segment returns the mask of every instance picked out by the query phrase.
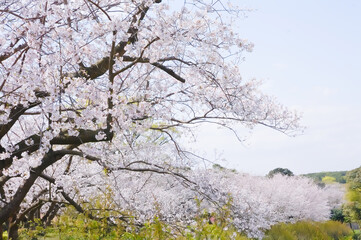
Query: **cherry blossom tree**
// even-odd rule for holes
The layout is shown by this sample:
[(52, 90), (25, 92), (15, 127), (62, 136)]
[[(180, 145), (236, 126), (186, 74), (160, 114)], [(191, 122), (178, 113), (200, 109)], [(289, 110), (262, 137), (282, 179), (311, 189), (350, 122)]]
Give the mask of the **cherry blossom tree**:
[(204, 212), (213, 213), (217, 216), (222, 216), (222, 209), (230, 211), (226, 221), (231, 226), (251, 237), (262, 238), (265, 231), (275, 224), (281, 222), (294, 222), (303, 220), (322, 221), (329, 219), (331, 210), (342, 202), (345, 191), (338, 187), (320, 188), (310, 179), (305, 177), (276, 175), (272, 178), (255, 176), (224, 170), (190, 170), (182, 172), (191, 182), (171, 175), (163, 176), (150, 172), (146, 174), (133, 172), (125, 174), (118, 172), (111, 173), (109, 185), (114, 186), (111, 199), (116, 205), (119, 212), (132, 211), (134, 215), (141, 222), (149, 220), (156, 216), (163, 221), (174, 224), (192, 225), (197, 217)]
[(259, 82), (242, 80), (238, 65), (245, 51), (251, 51), (253, 45), (233, 31), (229, 16), (235, 17), (237, 11), (220, 1), (186, 0), (181, 7), (169, 7), (169, 3), (159, 0), (80, 0), (4, 0), (0, 6), (0, 158), (0, 191), (1, 199), (0, 224), (8, 222), (10, 239), (17, 239), (17, 224), (27, 216), (43, 205), (45, 210), (43, 217), (46, 222), (57, 212), (62, 202), (71, 203), (81, 212), (81, 207), (71, 196), (73, 189), (65, 182), (74, 181), (77, 185), (83, 182), (90, 182), (78, 189), (84, 196), (92, 191), (91, 185), (103, 186), (108, 180), (102, 176), (115, 172), (134, 171), (141, 173), (151, 172), (163, 175), (170, 175), (185, 181), (189, 180), (178, 171), (188, 163), (192, 155), (181, 146), (178, 137), (192, 134), (193, 126), (208, 122), (232, 129), (234, 122), (251, 128), (257, 125), (263, 125), (288, 134), (298, 130), (299, 116), (285, 108), (258, 90)]

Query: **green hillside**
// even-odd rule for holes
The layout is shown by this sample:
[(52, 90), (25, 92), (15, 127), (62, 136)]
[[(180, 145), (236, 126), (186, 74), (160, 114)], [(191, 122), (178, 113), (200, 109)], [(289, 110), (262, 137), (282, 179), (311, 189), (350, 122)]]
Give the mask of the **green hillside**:
[(341, 183), (346, 183), (345, 174), (346, 176), (347, 171), (335, 171), (331, 172), (321, 172), (313, 173), (303, 174), (303, 176), (309, 177), (316, 180), (317, 181), (321, 182), (326, 176), (329, 177), (334, 178), (335, 181)]

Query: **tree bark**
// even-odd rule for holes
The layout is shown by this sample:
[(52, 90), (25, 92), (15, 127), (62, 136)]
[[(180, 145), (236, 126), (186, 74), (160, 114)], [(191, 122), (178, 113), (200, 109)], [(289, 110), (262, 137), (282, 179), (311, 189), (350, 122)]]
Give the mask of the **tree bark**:
[(19, 238), (18, 231), (19, 227), (17, 223), (16, 224), (16, 219), (10, 218), (9, 221), (8, 236), (8, 240), (17, 240)]
[(30, 175), (29, 177), (21, 187), (19, 187), (13, 198), (11, 202), (10, 202), (6, 205), (0, 211), (0, 224), (4, 223), (5, 222), (9, 219), (15, 216), (18, 212), (20, 208), (20, 205), (23, 200), (38, 177), (42, 172), (43, 170), (60, 159), (66, 154), (61, 151), (62, 150), (53, 152), (54, 151), (50, 150), (49, 153), (46, 154), (42, 160), (42, 164), (39, 166), (35, 168), (30, 171)]
[(0, 224), (0, 240), (3, 240), (3, 224)]
[(53, 220), (60, 208), (60, 204), (53, 202), (52, 201), (51, 205), (45, 215), (41, 219), (44, 226), (46, 227), (50, 226), (52, 220)]

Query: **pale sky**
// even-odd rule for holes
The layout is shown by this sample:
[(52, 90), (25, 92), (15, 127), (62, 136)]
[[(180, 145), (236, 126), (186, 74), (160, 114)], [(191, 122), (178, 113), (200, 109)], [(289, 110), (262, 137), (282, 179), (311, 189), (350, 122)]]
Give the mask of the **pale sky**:
[(252, 174), (263, 175), (278, 167), (288, 168), (296, 174), (323, 171), (350, 170), (361, 166), (361, 13), (361, 0), (305, 0), (301, 1), (289, 0), (233, 0), (244, 8), (255, 10), (246, 13), (245, 17), (234, 26), (242, 36), (255, 44), (254, 52), (245, 55), (246, 59), (241, 65), (244, 79), (256, 78), (264, 82), (263, 91), (274, 96), (284, 105), (303, 113), (302, 125), (308, 127), (303, 134), (293, 138), (263, 127), (256, 128), (252, 134), (246, 134), (247, 140), (241, 144), (229, 131), (205, 128), (200, 133), (196, 147), (210, 159), (221, 155), (227, 162), (219, 162), (224, 166)]

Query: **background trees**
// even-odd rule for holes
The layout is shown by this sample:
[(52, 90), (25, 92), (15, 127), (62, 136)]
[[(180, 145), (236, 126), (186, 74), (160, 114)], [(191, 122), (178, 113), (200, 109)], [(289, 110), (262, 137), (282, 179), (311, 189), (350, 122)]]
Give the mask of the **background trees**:
[(348, 185), (348, 189), (347, 196), (348, 202), (344, 207), (344, 211), (348, 221), (350, 222), (352, 221), (356, 221), (360, 222), (361, 218), (361, 167), (360, 167), (346, 173), (346, 180)]
[[(81, 202), (80, 211), (85, 216), (90, 216), (89, 222), (106, 218), (121, 226), (133, 224), (140, 227), (149, 222), (156, 223), (163, 223), (174, 232), (170, 239), (174, 235), (178, 236), (189, 227), (201, 227), (203, 223), (211, 223), (222, 229), (231, 229), (254, 238), (262, 238), (265, 232), (277, 223), (294, 223), (300, 221), (323, 221), (329, 219), (331, 209), (341, 206), (344, 192), (337, 188), (319, 188), (311, 179), (303, 177), (291, 177), (280, 175), (276, 175), (272, 178), (248, 175), (225, 169), (207, 170), (185, 170), (181, 174), (191, 181), (168, 175), (164, 176), (150, 172), (146, 173), (128, 172), (114, 172), (110, 173), (103, 187), (94, 184), (94, 175), (90, 172), (87, 178), (80, 182), (70, 182), (74, 189), (69, 193), (76, 202)], [(195, 237), (197, 231), (188, 234)]]
[(286, 176), (292, 176), (294, 175), (293, 172), (286, 168), (276, 168), (272, 170), (266, 175), (269, 177), (273, 177), (274, 175), (279, 174)]
[(304, 174), (304, 176), (310, 177), (314, 179), (319, 182), (321, 182), (324, 177), (329, 177), (334, 178), (336, 182), (342, 183), (346, 183), (346, 178), (345, 178), (347, 171), (336, 171), (332, 172), (324, 172), (314, 173)]
[(115, 0), (99, 1), (41, 1), (26, 0), (22, 1), (6, 1), (1, 5), (0, 18), (1, 26), (0, 39), (0, 140), (0, 189), (1, 199), (0, 224), (8, 222), (10, 238), (17, 239), (17, 225), (32, 216), (34, 211), (41, 211), (45, 222), (49, 222), (64, 203), (72, 204), (79, 212), (83, 211), (80, 201), (96, 191), (104, 191), (107, 185), (112, 184), (116, 189), (116, 181), (107, 177), (116, 174), (115, 178), (125, 171), (169, 175), (180, 181), (191, 182), (180, 170), (194, 160), (194, 156), (183, 148), (178, 140), (180, 135), (192, 134), (192, 127), (205, 121), (230, 128), (232, 123), (238, 123), (248, 127), (263, 125), (290, 134), (299, 129), (299, 117), (259, 91), (257, 81), (243, 81), (237, 66), (244, 52), (252, 50), (252, 45), (232, 31), (231, 24), (223, 18), (223, 13), (229, 13), (219, 1), (215, 4), (205, 1), (188, 1), (180, 8), (169, 8), (168, 3), (160, 0), (119, 1)]

